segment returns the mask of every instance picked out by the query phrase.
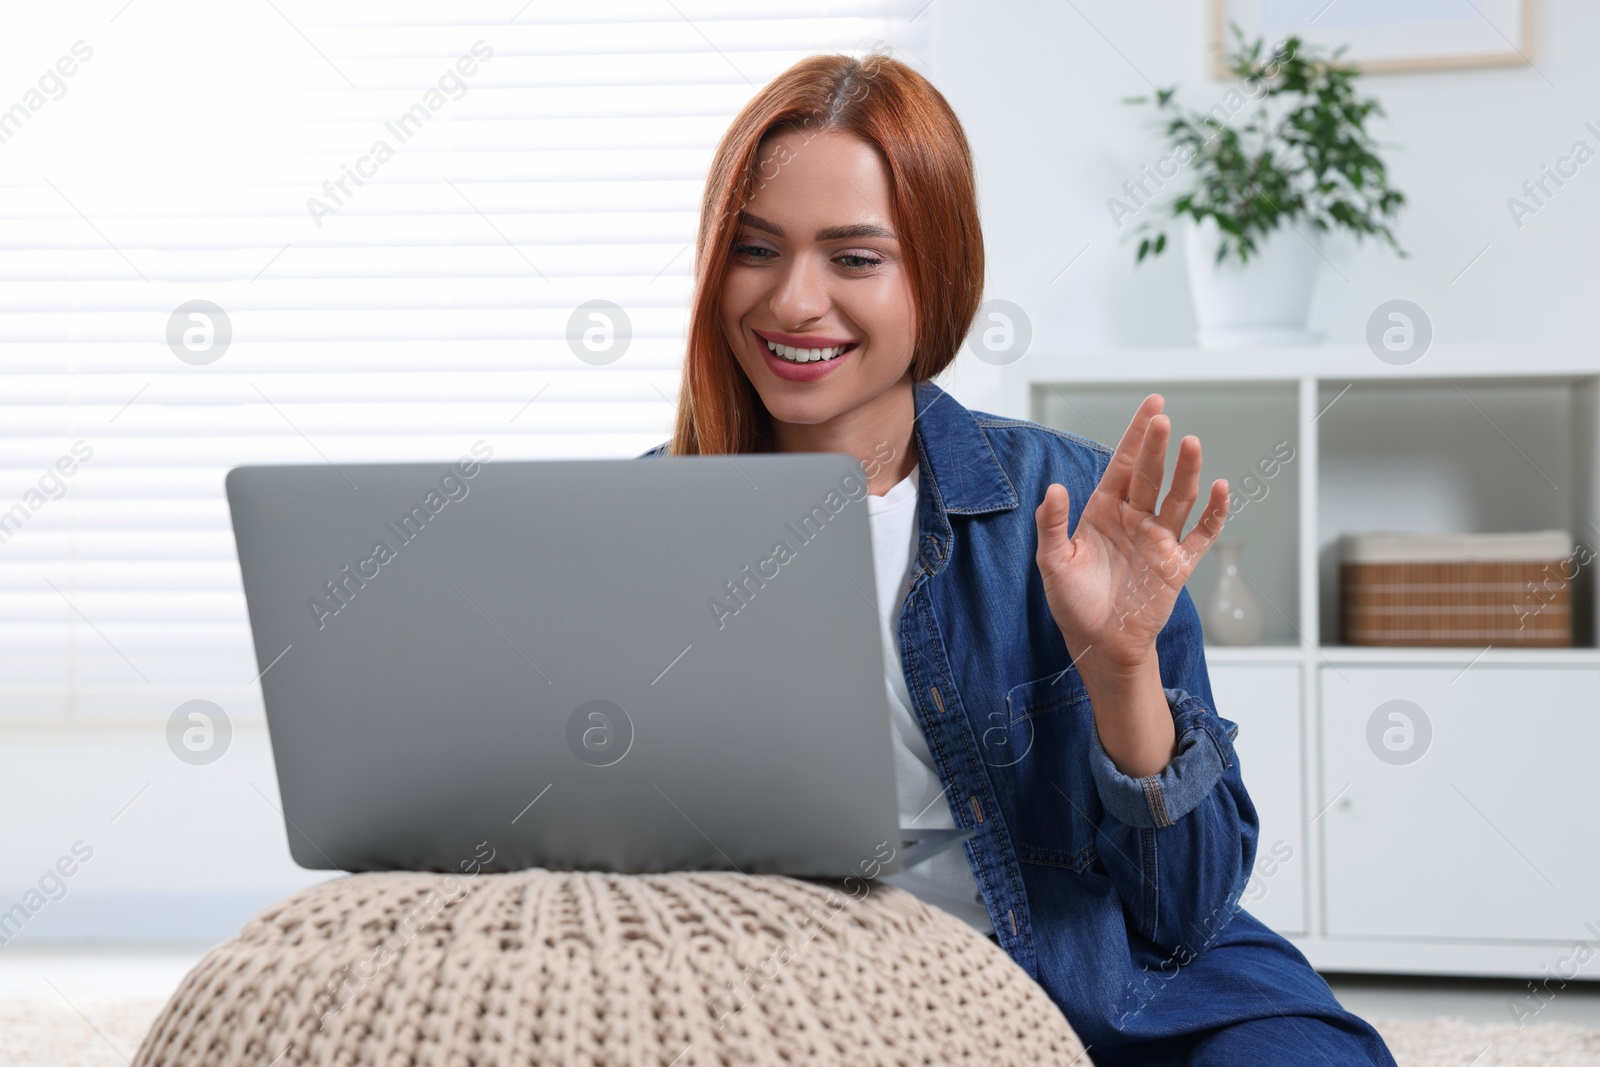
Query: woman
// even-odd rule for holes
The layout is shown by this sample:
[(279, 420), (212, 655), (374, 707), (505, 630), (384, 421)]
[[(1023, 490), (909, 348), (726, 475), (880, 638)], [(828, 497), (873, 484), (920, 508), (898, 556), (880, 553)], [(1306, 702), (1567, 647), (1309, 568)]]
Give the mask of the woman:
[(1237, 905), (1257, 852), (1257, 820), (1231, 743), (1238, 728), (1214, 712), (1198, 617), (1184, 582), (1220, 532), (1227, 510), (1227, 483), (1214, 481), (1196, 527), (1180, 536), (1198, 495), (1199, 439), (1182, 439), (1168, 496), (1157, 506), (1170, 430), (1159, 393), (1141, 402), (1116, 448), (1046, 427), (968, 410), (930, 381), (953, 360), (978, 308), (985, 262), (969, 147), (945, 99), (916, 71), (885, 55), (808, 57), (767, 85), (736, 118), (716, 151), (702, 203), (694, 297), (675, 434), (647, 455), (829, 450), (856, 455), (866, 470), (885, 638), (903, 818), (930, 812), (977, 833), (947, 863), (908, 870), (899, 883), (986, 931), (1051, 994), (1100, 1064), (1394, 1064), (1377, 1032), (1342, 1008), (1300, 952)]

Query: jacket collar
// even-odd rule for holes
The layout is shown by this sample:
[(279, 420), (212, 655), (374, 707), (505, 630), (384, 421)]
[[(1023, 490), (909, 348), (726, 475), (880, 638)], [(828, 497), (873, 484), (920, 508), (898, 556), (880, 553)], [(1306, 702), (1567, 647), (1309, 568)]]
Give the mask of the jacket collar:
[(935, 574), (942, 570), (949, 557), (953, 533), (948, 514), (970, 515), (1016, 508), (1018, 496), (973, 413), (928, 379), (914, 386), (914, 439), (919, 452), (920, 486), (918, 511), (919, 535), (924, 568)]
[(1018, 496), (974, 414), (929, 379), (914, 386), (914, 430), (924, 475), (943, 512), (973, 514), (1014, 509), (1018, 505)]

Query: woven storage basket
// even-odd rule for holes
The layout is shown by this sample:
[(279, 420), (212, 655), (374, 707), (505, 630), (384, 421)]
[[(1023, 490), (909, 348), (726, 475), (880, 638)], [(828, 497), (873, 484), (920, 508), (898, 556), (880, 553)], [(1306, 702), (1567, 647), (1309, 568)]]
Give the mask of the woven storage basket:
[(397, 872), (355, 874), (309, 887), (262, 911), (235, 937), (218, 944), (189, 972), (147, 1034), (131, 1067), (717, 1067), (814, 1064), (1089, 1066), (1084, 1047), (1047, 993), (1002, 950), (962, 921), (893, 886), (717, 872), (634, 875), (536, 870), (467, 876)]
[(1572, 539), (1566, 531), (1550, 530), (1525, 533), (1402, 534), (1398, 533), (1344, 534), (1339, 544), (1341, 641), (1350, 646), (1432, 646), (1571, 647), (1572, 641), (1571, 609)]

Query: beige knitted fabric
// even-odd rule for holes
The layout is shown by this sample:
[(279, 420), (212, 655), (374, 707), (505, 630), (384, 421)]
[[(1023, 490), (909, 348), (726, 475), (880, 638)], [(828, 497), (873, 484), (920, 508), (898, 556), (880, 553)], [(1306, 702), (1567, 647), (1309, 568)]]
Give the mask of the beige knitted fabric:
[(149, 1031), (132, 1067), (293, 1067), (297, 1065), (463, 1067), (634, 1065), (682, 1067), (772, 1064), (1089, 1064), (1082, 1046), (1053, 1002), (1002, 950), (961, 921), (890, 885), (720, 873), (630, 875), (538, 870), (473, 876), (398, 872), (342, 876), (302, 891), (267, 909), (193, 967)]

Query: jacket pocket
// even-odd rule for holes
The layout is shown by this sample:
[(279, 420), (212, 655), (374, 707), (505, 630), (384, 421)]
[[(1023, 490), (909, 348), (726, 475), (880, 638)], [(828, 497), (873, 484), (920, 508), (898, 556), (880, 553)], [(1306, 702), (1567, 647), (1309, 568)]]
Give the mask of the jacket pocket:
[[(1020, 860), (1083, 872), (1099, 864), (1096, 835), (1103, 808), (1090, 770), (1091, 732), (1096, 729), (1088, 694), (1078, 671), (1069, 669), (1013, 686), (1006, 693), (1007, 749), (1013, 759), (1012, 772), (1018, 793), (1017, 841)], [(998, 746), (986, 738), (983, 746), (991, 766)]]

